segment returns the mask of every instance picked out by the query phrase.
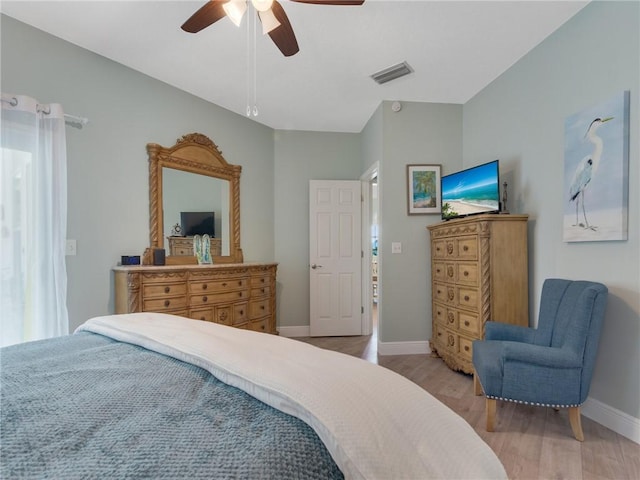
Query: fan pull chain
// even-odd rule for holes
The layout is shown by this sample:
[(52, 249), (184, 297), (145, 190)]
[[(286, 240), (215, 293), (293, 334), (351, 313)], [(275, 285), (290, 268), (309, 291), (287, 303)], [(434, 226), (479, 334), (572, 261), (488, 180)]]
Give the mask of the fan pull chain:
[[(252, 11), (253, 14), (248, 15), (247, 24), (247, 47), (248, 51), (247, 58), (247, 102), (246, 113), (247, 117), (257, 117), (259, 112), (257, 105), (257, 18), (257, 12)], [(251, 106), (251, 100), (253, 100), (253, 106)]]

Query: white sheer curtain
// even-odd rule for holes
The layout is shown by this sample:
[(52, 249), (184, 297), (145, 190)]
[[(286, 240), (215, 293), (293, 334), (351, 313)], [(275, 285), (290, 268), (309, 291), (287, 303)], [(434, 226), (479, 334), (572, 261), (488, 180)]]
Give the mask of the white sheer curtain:
[(1, 346), (68, 334), (68, 314), (66, 304), (67, 280), (65, 258), (67, 215), (67, 183), (65, 122), (63, 109), (59, 104), (41, 105), (33, 98), (2, 93), (0, 188), (0, 340)]

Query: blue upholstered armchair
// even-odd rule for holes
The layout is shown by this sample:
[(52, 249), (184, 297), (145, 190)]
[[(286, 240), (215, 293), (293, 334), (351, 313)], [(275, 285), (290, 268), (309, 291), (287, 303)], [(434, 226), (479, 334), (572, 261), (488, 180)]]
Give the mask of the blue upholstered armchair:
[(503, 323), (487, 322), (485, 328), (485, 340), (473, 341), (474, 388), (477, 395), (484, 391), (486, 397), (487, 431), (493, 431), (497, 399), (554, 408), (569, 408), (569, 418), (575, 438), (580, 441), (584, 440), (580, 416), (580, 407), (587, 398), (594, 367), (598, 342), (603, 322), (608, 291), (606, 286), (596, 282), (547, 279), (543, 285), (537, 330)]

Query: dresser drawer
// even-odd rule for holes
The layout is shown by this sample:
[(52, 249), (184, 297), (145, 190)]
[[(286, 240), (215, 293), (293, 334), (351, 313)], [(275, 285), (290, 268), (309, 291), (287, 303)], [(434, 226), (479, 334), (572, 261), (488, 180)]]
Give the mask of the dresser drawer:
[(213, 293), (205, 292), (207, 293), (192, 294), (190, 297), (189, 304), (192, 308), (196, 308), (199, 306), (234, 302), (248, 299), (248, 292), (245, 290), (240, 290), (236, 291)]
[(457, 273), (456, 278), (458, 283), (467, 285), (478, 286), (479, 284), (479, 269), (477, 263), (458, 263), (456, 266)]
[(434, 306), (434, 315), (437, 321), (440, 325), (445, 326), (456, 331), (458, 327), (458, 312), (455, 310), (447, 308), (443, 305), (436, 303)]
[(456, 288), (453, 286), (434, 282), (433, 291), (433, 300), (446, 304), (455, 304), (456, 294)]
[(479, 311), (480, 303), (480, 297), (478, 289), (471, 288), (459, 287), (457, 293), (457, 304), (461, 307), (471, 309), (475, 311)]
[(458, 340), (459, 336), (455, 333), (439, 325), (435, 325), (435, 334), (434, 339), (437, 345), (442, 348), (451, 353), (458, 353)]
[(164, 272), (142, 273), (142, 283), (146, 285), (147, 284), (158, 283), (175, 283), (184, 282), (186, 283), (187, 279), (187, 275), (186, 271), (162, 271)]
[(143, 292), (143, 299), (148, 299), (158, 297), (168, 297), (181, 295), (185, 295), (187, 291), (186, 283), (154, 283), (148, 284), (144, 283), (142, 288)]
[(249, 305), (249, 319), (256, 319), (264, 316), (270, 314), (270, 299), (268, 298), (262, 299), (264, 300), (251, 301)]
[(455, 274), (457, 267), (455, 263), (436, 262), (434, 265), (434, 279), (440, 281), (452, 283), (455, 282)]
[(232, 290), (246, 289), (248, 285), (248, 279), (245, 277), (241, 277), (237, 278), (217, 279), (201, 279), (197, 281), (191, 281), (189, 285), (189, 291), (191, 294), (200, 293), (208, 293), (225, 292)]
[(471, 336), (472, 338), (479, 339), (481, 338), (481, 322), (478, 314), (474, 314), (467, 312), (462, 311), (458, 313), (458, 329), (462, 332)]
[(247, 324), (247, 329), (254, 331), (266, 332), (267, 328), (267, 323), (266, 319), (262, 319), (257, 321), (252, 321)]
[(468, 361), (472, 361), (472, 341), (464, 336), (458, 336), (459, 353), (464, 359)]
[(265, 286), (257, 288), (252, 288), (250, 294), (252, 299), (254, 299), (269, 296), (271, 292), (271, 290), (269, 286)]
[(179, 309), (186, 310), (187, 304), (187, 300), (185, 296), (179, 297), (171, 297), (152, 299), (143, 299), (143, 311), (158, 312), (165, 312), (168, 310), (172, 310)]
[(251, 279), (250, 280), (250, 286), (253, 288), (263, 287), (266, 286), (270, 286), (271, 282), (271, 279), (269, 274), (266, 274), (262, 275), (252, 275)]
[(456, 253), (456, 257), (460, 259), (478, 259), (478, 247), (477, 236), (458, 237), (456, 244), (457, 246)]
[(436, 240), (432, 242), (432, 256), (437, 259), (441, 259), (446, 258), (446, 241), (444, 240)]

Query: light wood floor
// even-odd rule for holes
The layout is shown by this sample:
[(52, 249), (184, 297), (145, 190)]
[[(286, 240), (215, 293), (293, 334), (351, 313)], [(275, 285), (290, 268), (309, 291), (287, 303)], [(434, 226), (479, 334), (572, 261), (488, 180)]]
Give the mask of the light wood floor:
[(471, 376), (454, 372), (447, 367), (441, 359), (425, 355), (377, 356), (377, 338), (374, 336), (301, 338), (297, 339), (320, 347), (345, 353), (379, 364), (402, 375), (418, 384), (467, 420), (500, 458), (510, 479), (559, 479), (578, 480), (595, 479), (640, 480), (640, 445), (583, 416), (581, 420), (586, 441), (580, 443), (573, 438), (566, 409), (558, 412), (550, 409), (498, 401), (495, 433), (485, 432), (484, 397), (473, 395), (473, 382)]

